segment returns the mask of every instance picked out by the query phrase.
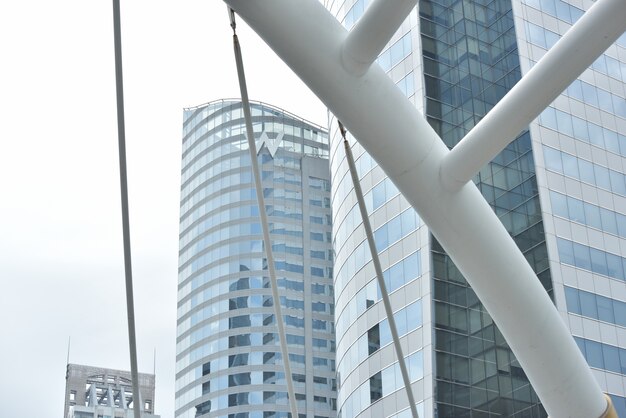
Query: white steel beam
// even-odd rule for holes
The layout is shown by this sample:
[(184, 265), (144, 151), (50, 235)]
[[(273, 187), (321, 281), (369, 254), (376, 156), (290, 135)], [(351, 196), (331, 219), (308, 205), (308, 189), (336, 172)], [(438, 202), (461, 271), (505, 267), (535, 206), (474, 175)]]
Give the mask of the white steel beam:
[(360, 77), (344, 69), (342, 62), (342, 47), (348, 33), (317, 0), (268, 0), (261, 2), (245, 0), (225, 0), (246, 21), (349, 129), (413, 206), (466, 278), (501, 330), (551, 417), (592, 418), (603, 416), (607, 403), (585, 360), (540, 282), (506, 230), (473, 183), (468, 183), (455, 192), (447, 191), (438, 180), (441, 163), (449, 151), (433, 129), (378, 65), (373, 65)]
[(352, 29), (343, 45), (343, 53), (342, 57), (345, 69), (357, 75), (363, 75), (377, 58), (409, 13), (417, 5), (417, 0), (376, 0), (370, 4), (363, 15)]
[(443, 184), (451, 190), (457, 190), (474, 176), (478, 171), (501, 151), (533, 120), (613, 43), (626, 29), (626, 0), (603, 0), (595, 3), (504, 97), (453, 149), (443, 160), (440, 174)]

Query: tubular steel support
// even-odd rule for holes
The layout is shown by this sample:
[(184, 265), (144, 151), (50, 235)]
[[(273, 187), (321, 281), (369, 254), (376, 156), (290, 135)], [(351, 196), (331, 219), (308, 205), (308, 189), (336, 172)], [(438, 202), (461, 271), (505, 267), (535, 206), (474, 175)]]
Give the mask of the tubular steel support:
[(129, 213), (126, 156), (125, 139), (125, 128), (123, 86), (122, 53), (121, 46), (121, 25), (119, 0), (113, 0), (115, 62), (118, 132), (118, 138), (122, 216), (125, 271), (125, 278), (130, 359), (133, 394), (133, 410), (134, 418), (140, 418), (142, 406), (140, 399), (135, 328), (134, 303), (133, 290), (130, 235), (129, 226)]
[(235, 31), (236, 27), (234, 14), (231, 10), (231, 26), (233, 30), (233, 40), (236, 63), (246, 127), (246, 134), (248, 141), (260, 217), (271, 285), (274, 308), (285, 372), (290, 407), (292, 418), (299, 418), (293, 383), (286, 337), (279, 294), (269, 228), (266, 211), (260, 173), (258, 164), (256, 144), (253, 130), (251, 113), (240, 45)]
[(368, 6), (364, 14), (358, 21), (344, 42), (342, 58), (345, 68), (357, 75), (363, 75), (382, 51), (409, 13), (417, 5), (417, 0), (377, 0)]
[[(554, 418), (600, 418), (607, 410), (607, 402), (570, 333), (532, 269), (504, 227), (473, 183), (466, 183), (457, 191), (450, 191), (439, 181), (441, 163), (449, 151), (425, 119), (395, 85), (378, 65), (373, 65), (361, 76), (346, 70), (342, 62), (342, 51), (347, 32), (318, 0), (267, 0), (263, 2), (244, 0), (225, 0), (241, 16), (312, 90), (338, 119), (342, 121), (413, 206), (463, 274), (499, 327), (523, 368), (549, 414)], [(601, 3), (626, 0), (597, 0)]]
[(442, 183), (451, 190), (457, 190), (500, 152), (533, 120), (613, 43), (626, 29), (626, 0), (603, 0), (595, 3), (535, 65), (453, 149), (443, 160), (440, 174)]

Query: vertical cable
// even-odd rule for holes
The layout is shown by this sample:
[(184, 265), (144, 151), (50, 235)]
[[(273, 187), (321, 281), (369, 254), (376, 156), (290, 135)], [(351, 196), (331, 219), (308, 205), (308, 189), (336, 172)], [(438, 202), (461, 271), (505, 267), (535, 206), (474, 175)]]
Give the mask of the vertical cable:
[(338, 122), (339, 128), (343, 139), (346, 156), (358, 203), (368, 243), (370, 249), (378, 283), (380, 288), (384, 306), (386, 313), (395, 349), (410, 407), (413, 418), (418, 418), (418, 415), (412, 390), (410, 379), (401, 347), (394, 317), (380, 262), (373, 235), (371, 226), (358, 176), (356, 169), (352, 152), (346, 137), (346, 130), (339, 120)]
[(132, 281), (131, 255), (129, 221), (128, 195), (125, 138), (124, 104), (123, 95), (123, 83), (121, 37), (120, 10), (119, 0), (113, 0), (114, 28), (115, 62), (117, 109), (119, 158), (123, 235), (127, 311), (131, 369), (133, 393), (133, 402), (134, 418), (140, 418), (142, 408), (139, 389), (135, 327), (133, 290)]
[(297, 404), (294, 391), (285, 331), (279, 295), (269, 229), (264, 201), (263, 191), (258, 163), (256, 146), (252, 123), (250, 107), (240, 45), (235, 31), (236, 27), (234, 13), (233, 9), (229, 9), (231, 24), (233, 31), (233, 35), (234, 49), (238, 76), (242, 99), (242, 104), (246, 125), (246, 131), (255, 183), (257, 199), (262, 226), (264, 245), (266, 253), (272, 293), (275, 314), (284, 366), (291, 412), (292, 418), (299, 418), (297, 410)]

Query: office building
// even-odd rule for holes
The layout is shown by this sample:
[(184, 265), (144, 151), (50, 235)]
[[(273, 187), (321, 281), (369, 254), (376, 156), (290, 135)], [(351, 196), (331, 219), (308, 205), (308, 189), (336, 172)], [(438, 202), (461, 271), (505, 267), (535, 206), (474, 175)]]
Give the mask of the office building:
[[(132, 418), (136, 404), (133, 392), (131, 376), (131, 372), (74, 364), (67, 364), (64, 418)], [(151, 418), (159, 418), (158, 414), (154, 416), (155, 374), (139, 373), (140, 406), (142, 417)]]
[[(220, 100), (184, 110), (182, 161), (176, 379), (176, 417), (283, 418), (290, 416), (284, 370), (264, 250), (261, 228), (241, 101)], [(333, 319), (334, 309), (332, 275), (330, 184), (328, 161), (328, 136), (325, 130), (285, 111), (262, 103), (251, 103), (251, 110), (269, 224), (298, 411), (301, 418), (335, 417), (336, 413), (335, 348)]]
[[(621, 37), (511, 144), (475, 176), (474, 181), (523, 252), (570, 329), (603, 390), (611, 395), (619, 413), (626, 414), (626, 99), (626, 36)], [(358, 171), (369, 208), (375, 236), (409, 368), (420, 417), (542, 417), (547, 416), (527, 378), (496, 326), (452, 261), (375, 162), (352, 140)], [(421, 0), (378, 58), (378, 63), (427, 119), (448, 146), (452, 147), (478, 122), (593, 3), (589, 0), (511, 0), (495, 1)], [(338, 409), (342, 418), (361, 416), (410, 416), (372, 266), (336, 122), (330, 118), (330, 156), (334, 229), (338, 391)], [(367, 0), (332, 1), (327, 0), (322, 3), (350, 30), (367, 7)]]

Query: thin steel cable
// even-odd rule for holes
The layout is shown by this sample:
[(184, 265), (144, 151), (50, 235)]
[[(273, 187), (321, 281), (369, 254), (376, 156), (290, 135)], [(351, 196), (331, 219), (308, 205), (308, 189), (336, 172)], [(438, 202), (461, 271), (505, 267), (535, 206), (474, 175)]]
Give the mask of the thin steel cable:
[(346, 138), (346, 130), (339, 120), (338, 122), (339, 128), (343, 139), (346, 156), (358, 203), (368, 243), (371, 253), (377, 279), (380, 289), (395, 349), (410, 407), (413, 418), (419, 418), (411, 385), (410, 379), (401, 347), (396, 325), (386, 285), (384, 281), (383, 274), (366, 207), (352, 152), (349, 144)]
[(246, 125), (246, 131), (255, 183), (257, 199), (263, 234), (264, 245), (266, 253), (272, 293), (274, 308), (285, 372), (289, 400), (292, 418), (299, 418), (297, 408), (288, 351), (287, 344), (279, 295), (269, 229), (264, 201), (263, 191), (257, 157), (257, 152), (254, 134), (252, 124), (251, 114), (242, 56), (240, 45), (235, 31), (236, 27), (233, 9), (229, 9), (231, 24), (233, 31), (233, 38), (236, 63), (238, 76), (242, 99), (242, 104)]
[(142, 405), (140, 399), (135, 328), (133, 287), (132, 282), (131, 247), (130, 242), (127, 176), (125, 140), (125, 130), (123, 86), (120, 10), (119, 0), (113, 0), (114, 28), (115, 62), (117, 109), (119, 158), (122, 215), (125, 270), (125, 276), (127, 311), (130, 355), (132, 386), (133, 390), (133, 404), (134, 418), (140, 418)]

